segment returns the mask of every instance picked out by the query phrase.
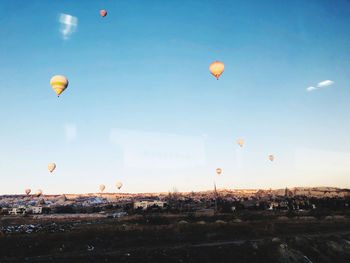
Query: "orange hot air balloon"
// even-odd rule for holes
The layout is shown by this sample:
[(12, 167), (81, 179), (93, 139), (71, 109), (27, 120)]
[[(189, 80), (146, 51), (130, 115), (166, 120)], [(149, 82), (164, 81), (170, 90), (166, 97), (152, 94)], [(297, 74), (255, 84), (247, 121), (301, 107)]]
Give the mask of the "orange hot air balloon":
[(31, 191), (30, 189), (26, 189), (25, 191), (26, 195), (29, 195)]
[(105, 185), (101, 184), (99, 187), (99, 188), (102, 193), (105, 189)]
[(100, 11), (101, 16), (104, 17), (107, 15), (107, 11), (103, 9)]
[(273, 155), (269, 155), (269, 159), (271, 162), (274, 161), (274, 156)]
[(238, 145), (241, 147), (243, 147), (244, 143), (244, 140), (243, 139), (239, 139), (238, 141)]
[(210, 72), (217, 78), (217, 81), (222, 73), (223, 73), (224, 69), (224, 64), (222, 62), (216, 61), (212, 63), (211, 63), (209, 67)]
[(219, 176), (222, 172), (222, 169), (218, 168), (217, 167), (216, 172)]

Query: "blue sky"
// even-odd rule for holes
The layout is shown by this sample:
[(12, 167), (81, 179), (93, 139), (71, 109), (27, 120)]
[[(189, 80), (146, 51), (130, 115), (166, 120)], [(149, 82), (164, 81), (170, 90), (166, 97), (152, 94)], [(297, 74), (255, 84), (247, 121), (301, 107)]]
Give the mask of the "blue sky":
[[(180, 191), (202, 190), (211, 189), (215, 179), (219, 188), (257, 188), (307, 186), (326, 186), (349, 187), (350, 161), (350, 94), (350, 2), (345, 0), (275, 1), (216, 1), (212, 0), (180, 1), (63, 1), (5, 1), (0, 5), (0, 194), (24, 192), (24, 188), (43, 189), (44, 193), (73, 193), (98, 192), (98, 184), (106, 184), (106, 192), (116, 192), (115, 183), (121, 180), (124, 184), (122, 192), (170, 191), (175, 187)], [(69, 79), (69, 86), (59, 99), (50, 86), (50, 78), (59, 73)], [(77, 17), (77, 25), (72, 33), (63, 37), (59, 20), (61, 13)], [(225, 70), (218, 82), (208, 71), (209, 64), (217, 59), (225, 64)], [(330, 79), (334, 84), (310, 91), (306, 88)], [(57, 166), (53, 176), (47, 172), (48, 162), (55, 162)], [(245, 145), (241, 150), (236, 143), (239, 138), (245, 139)], [(224, 169), (221, 177), (214, 175), (217, 167)], [(106, 9), (108, 13), (104, 19), (99, 14), (100, 9)], [(273, 163), (268, 161), (268, 154), (274, 154), (276, 158)]]

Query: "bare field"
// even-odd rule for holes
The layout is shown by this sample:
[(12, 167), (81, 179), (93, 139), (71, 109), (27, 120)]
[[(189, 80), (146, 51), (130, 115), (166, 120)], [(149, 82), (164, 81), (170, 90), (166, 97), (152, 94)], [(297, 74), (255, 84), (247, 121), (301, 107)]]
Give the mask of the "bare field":
[[(291, 217), (281, 214), (246, 212), (239, 215), (225, 214), (213, 216), (173, 215), (134, 215), (118, 219), (106, 218), (93, 218), (80, 220), (43, 218), (39, 220), (31, 217), (2, 217), (0, 222), (3, 229), (0, 233), (0, 262), (161, 262), (165, 261), (170, 262), (350, 262), (350, 218), (346, 215), (332, 215), (319, 218), (309, 215), (298, 215)], [(31, 233), (26, 233), (27, 229), (31, 229)]]

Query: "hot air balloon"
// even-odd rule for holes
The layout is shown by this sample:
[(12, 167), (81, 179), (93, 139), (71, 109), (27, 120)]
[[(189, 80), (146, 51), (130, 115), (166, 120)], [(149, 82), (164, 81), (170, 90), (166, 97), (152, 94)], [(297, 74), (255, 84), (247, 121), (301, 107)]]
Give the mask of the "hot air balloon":
[(105, 185), (101, 184), (99, 187), (100, 191), (103, 192), (105, 188)]
[(224, 64), (222, 62), (216, 61), (212, 63), (211, 63), (209, 67), (210, 72), (217, 78), (217, 81), (222, 73), (223, 73), (224, 69)]
[(120, 182), (118, 182), (116, 185), (117, 188), (119, 189), (124, 185)]
[(36, 190), (35, 194), (38, 198), (39, 197), (42, 195), (42, 190), (38, 189), (39, 190)]
[(241, 147), (243, 147), (244, 143), (244, 140), (243, 139), (239, 139), (238, 141), (238, 145)]
[(273, 155), (269, 155), (269, 159), (271, 162), (274, 161), (274, 156)]
[(222, 169), (218, 168), (217, 167), (216, 172), (219, 176), (222, 172)]
[(103, 9), (100, 11), (101, 16), (104, 17), (107, 15), (107, 11)]
[(66, 77), (59, 75), (55, 75), (57, 76), (52, 77), (50, 81), (50, 84), (58, 96), (59, 97), (62, 92), (66, 89), (68, 85), (68, 81)]
[(29, 195), (31, 191), (30, 189), (26, 189), (25, 191), (26, 195)]
[(54, 163), (49, 163), (48, 165), (48, 169), (50, 172), (51, 173), (55, 170), (56, 166), (56, 164)]

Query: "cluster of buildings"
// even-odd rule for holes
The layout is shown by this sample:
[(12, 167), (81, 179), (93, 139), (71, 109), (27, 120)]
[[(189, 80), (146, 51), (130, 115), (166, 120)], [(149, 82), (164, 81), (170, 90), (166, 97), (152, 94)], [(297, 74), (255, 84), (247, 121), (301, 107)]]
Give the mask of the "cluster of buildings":
[(325, 204), (322, 200), (335, 199), (334, 204), (348, 207), (348, 201), (350, 198), (350, 190), (326, 187), (319, 187), (317, 188), (301, 188), (269, 190), (219, 190), (198, 192), (182, 193), (176, 192), (160, 193), (138, 194), (112, 194), (106, 193), (73, 195), (69, 194), (65, 195), (46, 195), (41, 197), (21, 195), (6, 195), (0, 196), (0, 214), (5, 215), (16, 215), (49, 213), (53, 214), (58, 213), (96, 213), (108, 210), (114, 213), (149, 210), (156, 209), (161, 209), (169, 211), (200, 211), (208, 209), (215, 209), (226, 206), (226, 210), (235, 211), (241, 209), (256, 209), (265, 210), (288, 209), (296, 210), (305, 209), (314, 209)]

